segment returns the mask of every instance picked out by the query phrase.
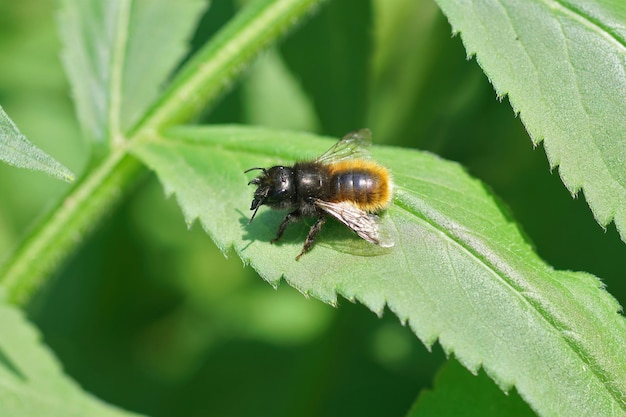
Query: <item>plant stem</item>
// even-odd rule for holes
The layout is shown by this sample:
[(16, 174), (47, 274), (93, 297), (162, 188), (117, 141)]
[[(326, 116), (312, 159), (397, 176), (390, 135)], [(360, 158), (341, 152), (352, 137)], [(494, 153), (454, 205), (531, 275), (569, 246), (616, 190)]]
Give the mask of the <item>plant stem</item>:
[(6, 289), (8, 298), (12, 303), (25, 304), (36, 289), (40, 287), (51, 270), (74, 250), (86, 232), (93, 228), (104, 214), (123, 194), (145, 169), (139, 161), (129, 154), (133, 144), (148, 140), (167, 127), (193, 120), (205, 106), (212, 104), (241, 71), (252, 61), (261, 50), (269, 45), (324, 0), (259, 0), (250, 4), (233, 19), (180, 71), (161, 97), (126, 138), (119, 138), (112, 145), (112, 152), (85, 175), (59, 204), (40, 223), (30, 234), (7, 262), (0, 266), (0, 282)]
[(184, 123), (192, 119), (206, 107), (208, 99), (215, 98), (232, 84), (234, 78), (246, 68), (258, 54), (319, 5), (326, 0), (261, 0), (250, 4), (244, 9), (222, 30), (182, 69), (166, 91), (140, 124), (144, 126), (157, 126), (161, 129), (172, 125)]
[(10, 302), (20, 304), (27, 302), (32, 293), (40, 286), (48, 273), (62, 259), (80, 242), (81, 238), (113, 204), (117, 202), (135, 178), (146, 169), (139, 161), (123, 150), (118, 150), (111, 153), (101, 164), (90, 171), (59, 203), (41, 222), (22, 243), (11, 259), (0, 269), (0, 276)]

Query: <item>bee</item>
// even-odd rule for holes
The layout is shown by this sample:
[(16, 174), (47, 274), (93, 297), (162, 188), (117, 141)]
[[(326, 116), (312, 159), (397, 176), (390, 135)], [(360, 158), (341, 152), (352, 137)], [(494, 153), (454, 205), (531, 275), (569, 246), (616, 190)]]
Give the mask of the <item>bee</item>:
[(310, 250), (317, 236), (329, 215), (342, 223), (366, 241), (385, 247), (393, 247), (393, 242), (381, 233), (379, 213), (390, 206), (393, 192), (393, 185), (390, 173), (385, 167), (369, 159), (369, 147), (371, 143), (371, 133), (369, 129), (362, 129), (347, 134), (326, 152), (314, 160), (297, 162), (292, 166), (274, 166), (270, 168), (255, 167), (248, 169), (245, 173), (255, 170), (261, 171), (261, 175), (251, 180), (248, 184), (257, 186), (250, 209), (255, 211), (249, 221), (251, 223), (262, 204), (278, 210), (290, 210), (279, 226), (276, 236), (270, 243), (278, 242), (289, 224), (299, 221), (304, 217), (316, 217), (315, 222), (309, 231), (301, 252), (296, 258), (297, 260)]

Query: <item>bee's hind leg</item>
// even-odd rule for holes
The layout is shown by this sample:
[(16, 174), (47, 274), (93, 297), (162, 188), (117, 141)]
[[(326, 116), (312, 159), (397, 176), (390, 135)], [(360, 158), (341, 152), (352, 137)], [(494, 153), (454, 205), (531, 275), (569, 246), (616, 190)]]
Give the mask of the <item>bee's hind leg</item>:
[(326, 215), (321, 215), (317, 220), (315, 224), (310, 228), (309, 233), (305, 241), (302, 252), (295, 258), (297, 262), (305, 253), (309, 251), (312, 246), (317, 235), (326, 221)]
[(278, 241), (282, 236), (286, 228), (290, 223), (296, 222), (301, 219), (301, 214), (299, 210), (295, 210), (285, 216), (278, 229), (276, 237), (269, 242), (273, 244)]

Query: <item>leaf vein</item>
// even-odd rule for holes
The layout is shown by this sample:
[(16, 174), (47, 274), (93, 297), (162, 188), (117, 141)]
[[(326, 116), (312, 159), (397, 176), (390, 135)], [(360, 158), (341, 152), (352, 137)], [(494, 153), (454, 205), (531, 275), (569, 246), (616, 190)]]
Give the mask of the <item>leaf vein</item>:
[[(503, 268), (498, 266), (498, 263), (504, 264), (509, 262), (501, 257), (497, 259), (492, 259), (488, 256), (481, 254), (477, 248), (478, 242), (464, 241), (462, 236), (454, 233), (451, 229), (451, 220), (447, 221), (434, 215), (430, 216), (418, 216), (448, 239), (450, 243), (456, 245), (471, 256), (479, 263), (494, 274), (502, 283), (508, 287), (543, 319), (548, 325), (570, 348), (581, 361), (589, 366), (593, 375), (605, 386), (610, 396), (626, 410), (626, 404), (621, 397), (620, 390), (598, 363), (594, 360), (580, 347), (562, 330), (569, 328), (559, 318), (549, 312), (538, 302), (526, 296), (524, 288), (511, 276), (506, 273)], [(409, 202), (404, 202), (401, 195), (396, 194), (394, 204), (414, 216), (418, 215)], [(532, 265), (533, 270), (537, 270), (537, 265)], [(509, 251), (509, 248), (501, 247), (505, 251)], [(449, 222), (449, 227), (442, 226)], [(423, 214), (425, 210), (419, 210)], [(559, 287), (563, 288), (560, 282)], [(478, 236), (478, 240), (483, 240)]]
[(128, 44), (131, 7), (131, 0), (119, 0), (120, 2), (117, 12), (116, 19), (116, 28), (110, 64), (111, 68), (111, 73), (109, 85), (109, 89), (110, 93), (108, 111), (110, 141), (114, 145), (119, 145), (124, 141), (121, 129), (121, 116), (123, 97), (123, 78), (124, 66)]

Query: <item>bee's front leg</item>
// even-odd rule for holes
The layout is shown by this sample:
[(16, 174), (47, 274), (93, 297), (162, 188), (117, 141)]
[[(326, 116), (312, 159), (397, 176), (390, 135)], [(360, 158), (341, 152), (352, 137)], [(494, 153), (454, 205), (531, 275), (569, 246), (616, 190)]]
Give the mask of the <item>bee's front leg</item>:
[(317, 235), (326, 221), (326, 215), (321, 215), (317, 220), (315, 224), (311, 227), (308, 235), (305, 241), (302, 251), (295, 259), (298, 261), (302, 255), (309, 251), (312, 246)]
[(269, 242), (273, 244), (278, 241), (282, 236), (288, 224), (299, 221), (301, 217), (300, 210), (295, 210), (285, 216), (278, 229), (276, 237)]

